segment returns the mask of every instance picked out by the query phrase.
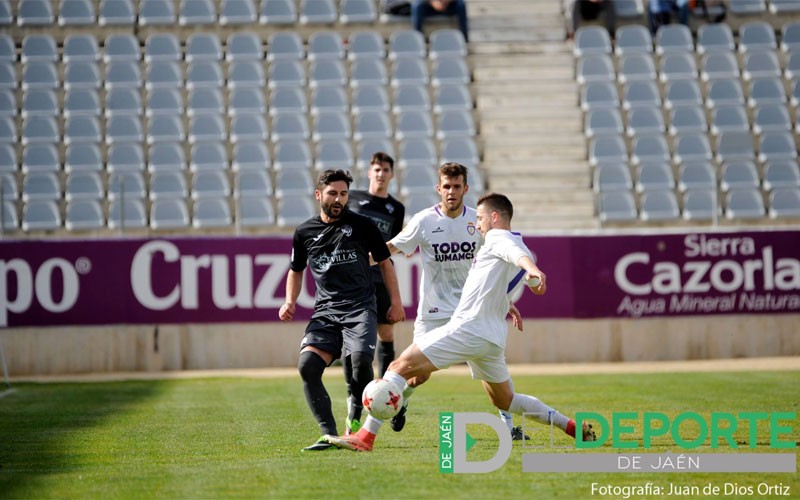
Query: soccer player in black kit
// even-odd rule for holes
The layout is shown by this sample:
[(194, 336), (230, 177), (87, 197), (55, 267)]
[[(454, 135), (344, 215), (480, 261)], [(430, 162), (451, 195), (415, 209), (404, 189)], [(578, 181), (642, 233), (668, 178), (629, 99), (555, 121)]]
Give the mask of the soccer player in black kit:
[[(298, 368), (303, 381), (305, 397), (323, 435), (338, 435), (329, 395), (322, 382), (322, 375), (326, 367), (341, 356), (343, 347), (352, 356), (353, 372), (349, 385), (354, 393), (360, 395), (365, 387), (373, 378), (372, 364), (377, 336), (377, 311), (370, 259), (370, 253), (381, 272), (392, 302), (386, 318), (397, 323), (405, 319), (395, 272), (389, 258), (390, 254), (381, 233), (370, 219), (350, 211), (347, 207), (351, 174), (342, 170), (326, 170), (320, 174), (314, 194), (320, 205), (320, 214), (301, 224), (294, 232), (290, 268), (287, 278), (285, 303), (280, 307), (279, 316), (282, 321), (292, 321), (296, 308), (296, 302), (302, 287), (304, 270), (309, 264), (316, 284), (315, 308), (302, 340)], [(330, 444), (320, 439), (303, 450), (319, 451), (331, 448)], [(363, 407), (353, 404), (356, 414), (349, 418), (360, 419)]]
[[(394, 176), (394, 158), (383, 152), (376, 152), (371, 158), (368, 174), (369, 183), (368, 190), (351, 190), (348, 207), (353, 211), (372, 219), (382, 234), (384, 240), (388, 241), (399, 233), (403, 227), (405, 212), (405, 206), (389, 193), (389, 185)], [(379, 376), (383, 375), (395, 356), (394, 347), (394, 325), (386, 316), (390, 306), (390, 298), (379, 269), (374, 266), (373, 275), (378, 311), (378, 338), (377, 353)], [(353, 419), (352, 402), (360, 399), (360, 393), (354, 392), (348, 384), (348, 417), (346, 421), (346, 433), (353, 433), (359, 430), (361, 423), (359, 419)], [(349, 352), (345, 352), (344, 371), (346, 381), (351, 380), (352, 360)]]

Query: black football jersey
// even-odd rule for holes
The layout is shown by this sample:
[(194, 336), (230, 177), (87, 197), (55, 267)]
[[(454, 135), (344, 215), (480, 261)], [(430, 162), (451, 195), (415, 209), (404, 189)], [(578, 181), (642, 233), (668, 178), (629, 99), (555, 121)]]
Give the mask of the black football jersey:
[[(373, 221), (381, 232), (385, 241), (388, 241), (395, 236), (402, 230), (405, 216), (405, 209), (403, 204), (390, 195), (386, 198), (375, 196), (364, 190), (354, 190), (349, 193), (348, 207), (355, 212), (368, 217)], [(377, 267), (372, 267), (373, 278), (378, 284), (383, 282), (382, 275)]]
[(338, 220), (327, 224), (317, 215), (297, 227), (294, 234), (291, 261), (291, 270), (299, 272), (309, 266), (316, 283), (315, 306), (315, 315), (319, 312), (331, 313), (344, 312), (352, 312), (355, 308), (368, 307), (375, 308), (375, 301), (373, 279), (369, 261), (369, 253), (373, 254), (373, 259), (378, 262), (389, 258), (390, 254), (381, 233), (370, 219), (346, 209)]

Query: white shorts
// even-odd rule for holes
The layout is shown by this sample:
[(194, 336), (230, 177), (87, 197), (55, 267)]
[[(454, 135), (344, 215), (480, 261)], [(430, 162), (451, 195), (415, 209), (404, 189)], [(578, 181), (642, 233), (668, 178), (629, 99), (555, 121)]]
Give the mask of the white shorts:
[(459, 330), (455, 325), (447, 324), (415, 338), (414, 342), (437, 369), (444, 369), (459, 363), (466, 362), (470, 367), (472, 378), (493, 383), (501, 383), (509, 380), (510, 376), (505, 359), (504, 348), (476, 335)]
[(418, 315), (414, 323), (413, 337), (416, 341), (420, 336), (427, 334), (435, 329), (443, 326), (449, 322), (449, 318), (430, 319), (424, 319)]

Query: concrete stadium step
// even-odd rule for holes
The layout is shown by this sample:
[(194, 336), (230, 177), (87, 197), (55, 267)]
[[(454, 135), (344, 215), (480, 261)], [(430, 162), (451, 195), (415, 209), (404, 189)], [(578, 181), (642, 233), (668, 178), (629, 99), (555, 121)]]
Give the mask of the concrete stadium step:
[(521, 185), (525, 190), (538, 192), (541, 191), (566, 191), (587, 189), (590, 184), (590, 180), (588, 176), (578, 175), (558, 175), (554, 173), (551, 175), (531, 175), (523, 182), (519, 175), (514, 175), (509, 176), (501, 175), (492, 175), (490, 183), (491, 188), (495, 190), (504, 191), (516, 188), (519, 189)]
[(568, 81), (574, 79), (574, 72), (571, 67), (559, 66), (538, 66), (526, 67), (499, 66), (495, 67), (476, 67), (472, 70), (475, 81), (503, 82), (518, 81), (534, 81), (564, 79)]

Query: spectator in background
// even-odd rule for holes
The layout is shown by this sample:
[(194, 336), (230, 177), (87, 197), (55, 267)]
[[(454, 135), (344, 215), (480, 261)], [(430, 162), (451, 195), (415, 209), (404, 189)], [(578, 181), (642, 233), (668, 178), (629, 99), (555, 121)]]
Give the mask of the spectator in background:
[(651, 31), (654, 35), (662, 25), (671, 24), (673, 12), (677, 12), (679, 22), (684, 25), (688, 26), (689, 22), (690, 8), (690, 0), (649, 0), (649, 20)]
[(606, 27), (611, 37), (615, 37), (616, 21), (616, 12), (613, 0), (566, 0), (564, 10), (564, 14), (567, 19), (568, 29), (567, 38), (572, 40), (581, 20), (594, 20), (598, 18), (601, 13), (605, 16)]
[(465, 0), (414, 0), (411, 7), (411, 20), (413, 28), (423, 33), (423, 25), (426, 19), (432, 16), (457, 16), (460, 30), (464, 37), (465, 41), (468, 41), (468, 21)]

